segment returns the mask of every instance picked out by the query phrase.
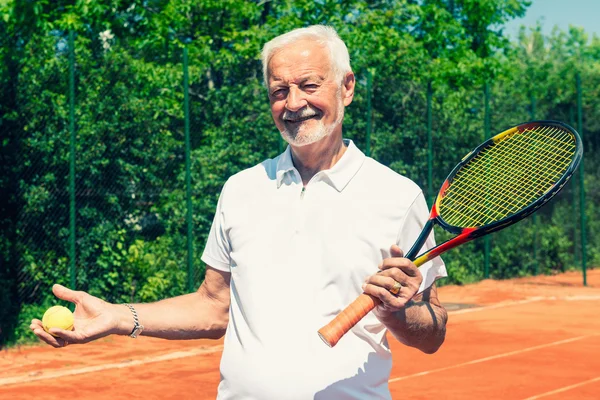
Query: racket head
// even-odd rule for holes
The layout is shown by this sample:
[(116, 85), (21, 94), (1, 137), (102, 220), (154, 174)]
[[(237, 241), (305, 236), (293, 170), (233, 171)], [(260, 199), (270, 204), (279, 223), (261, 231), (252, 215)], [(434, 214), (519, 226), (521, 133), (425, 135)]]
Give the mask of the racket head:
[(558, 193), (577, 169), (583, 155), (583, 146), (579, 134), (570, 126), (561, 122), (548, 120), (528, 122), (514, 126), (484, 142), (465, 156), (450, 173), (442, 185), (432, 209), (432, 216), (443, 229), (456, 234), (470, 230), (472, 238), (482, 236), (510, 225), (528, 216), (546, 203)]

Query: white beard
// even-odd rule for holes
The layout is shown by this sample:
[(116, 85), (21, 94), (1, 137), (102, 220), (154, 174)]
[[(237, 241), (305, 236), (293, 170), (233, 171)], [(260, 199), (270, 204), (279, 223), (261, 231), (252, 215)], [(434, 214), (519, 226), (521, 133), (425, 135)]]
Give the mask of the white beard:
[[(335, 128), (342, 122), (344, 115), (344, 109), (342, 100), (339, 99), (336, 119), (331, 125), (325, 125), (323, 121), (319, 120), (317, 126), (310, 129), (305, 124), (301, 124), (299, 128), (294, 132), (284, 128), (281, 132), (281, 134), (284, 140), (291, 145), (299, 147), (309, 145), (331, 135)], [(317, 114), (317, 112), (309, 105), (298, 113), (290, 113), (286, 110), (283, 115), (284, 119), (293, 116), (293, 118), (301, 118)]]

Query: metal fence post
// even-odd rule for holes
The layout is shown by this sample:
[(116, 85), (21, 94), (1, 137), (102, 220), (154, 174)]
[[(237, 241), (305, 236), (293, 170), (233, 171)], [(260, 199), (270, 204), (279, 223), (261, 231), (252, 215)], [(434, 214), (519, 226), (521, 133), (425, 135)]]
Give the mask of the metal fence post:
[(70, 223), (69, 248), (70, 270), (70, 288), (76, 290), (76, 209), (75, 186), (75, 154), (76, 148), (75, 143), (76, 139), (75, 124), (75, 65), (74, 32), (71, 30), (68, 37), (69, 49), (69, 120), (70, 142), (69, 192), (70, 200)]
[[(485, 112), (484, 117), (484, 125), (485, 139), (488, 139), (490, 136), (490, 109), (489, 105), (490, 95), (489, 83), (486, 81), (484, 88), (484, 108)], [(484, 278), (488, 279), (490, 275), (489, 271), (490, 267), (490, 250), (491, 244), (490, 235), (486, 235), (484, 238)]]
[(187, 234), (187, 254), (188, 276), (188, 291), (193, 293), (194, 289), (193, 249), (193, 226), (192, 209), (191, 186), (191, 155), (190, 132), (189, 97), (189, 80), (188, 57), (188, 48), (186, 44), (183, 49), (183, 86), (184, 94), (184, 123), (185, 145), (185, 174), (186, 196), (186, 204), (187, 210), (186, 214)]
[(427, 86), (427, 132), (428, 154), (427, 158), (428, 172), (428, 189), (427, 189), (431, 207), (433, 207), (434, 196), (433, 189), (433, 177), (432, 168), (433, 158), (432, 135), (432, 100), (433, 92), (431, 79)]
[[(571, 191), (573, 210), (573, 261), (575, 265), (579, 263), (579, 241), (578, 237), (577, 224), (579, 213), (577, 208), (578, 204), (577, 179), (571, 179)], [(573, 127), (575, 126), (575, 122), (574, 109), (572, 105), (569, 108), (569, 124)]]
[[(538, 226), (538, 217), (537, 213), (534, 213), (533, 216), (533, 249), (534, 274), (535, 275), (539, 275), (540, 271), (539, 272), (538, 251), (538, 240), (537, 236)], [(531, 120), (535, 120), (536, 116), (536, 99), (534, 95), (531, 95)]]
[[(584, 170), (584, 158), (583, 156), (579, 167), (580, 193), (580, 223), (581, 225), (580, 229), (581, 233), (581, 265), (583, 276), (583, 285), (587, 287), (586, 254), (586, 225), (585, 202)], [(576, 76), (577, 98), (577, 107), (578, 129), (579, 133), (583, 138), (582, 109), (582, 102), (581, 79), (579, 72)]]
[(372, 87), (373, 75), (371, 69), (367, 68), (367, 118), (366, 137), (365, 152), (366, 156), (371, 156), (371, 148), (372, 114), (372, 104), (371, 100), (372, 96)]

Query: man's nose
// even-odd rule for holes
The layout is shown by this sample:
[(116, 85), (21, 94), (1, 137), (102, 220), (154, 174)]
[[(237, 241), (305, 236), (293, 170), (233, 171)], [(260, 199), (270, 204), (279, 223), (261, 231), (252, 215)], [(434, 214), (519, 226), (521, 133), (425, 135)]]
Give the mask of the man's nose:
[(307, 102), (303, 91), (296, 87), (290, 87), (288, 93), (286, 104), (286, 109), (290, 111), (295, 112), (301, 109), (307, 105)]

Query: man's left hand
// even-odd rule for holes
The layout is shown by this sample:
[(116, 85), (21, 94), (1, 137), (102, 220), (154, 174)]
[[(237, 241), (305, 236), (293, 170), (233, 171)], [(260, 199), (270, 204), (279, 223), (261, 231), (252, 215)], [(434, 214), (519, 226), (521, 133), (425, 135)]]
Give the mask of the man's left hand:
[(380, 271), (366, 279), (362, 289), (366, 293), (378, 298), (383, 302), (375, 310), (376, 316), (381, 317), (387, 316), (405, 307), (407, 303), (415, 296), (420, 286), (423, 279), (421, 273), (413, 262), (406, 258), (403, 258), (403, 252), (398, 246), (394, 245), (390, 248), (391, 257), (383, 260), (378, 267)]

